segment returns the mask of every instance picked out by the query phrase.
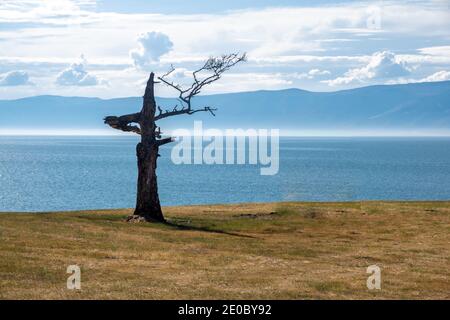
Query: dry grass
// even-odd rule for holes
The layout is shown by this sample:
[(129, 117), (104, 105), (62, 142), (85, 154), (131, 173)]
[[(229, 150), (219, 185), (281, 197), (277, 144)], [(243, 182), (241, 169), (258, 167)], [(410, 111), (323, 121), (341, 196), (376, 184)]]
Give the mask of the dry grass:
[[(125, 210), (31, 214), (11, 213), (0, 214), (0, 299), (139, 299), (309, 299), (313, 298), (324, 299), (405, 299), (450, 299), (450, 202), (355, 202), (351, 203), (284, 203), (173, 207), (164, 208), (166, 215), (173, 225), (147, 224), (128, 224), (122, 221), (131, 211)], [(382, 291), (369, 291), (366, 286), (366, 268), (374, 263), (382, 268)], [(66, 289), (66, 267), (72, 264), (80, 265), (82, 272), (82, 290), (74, 291)]]

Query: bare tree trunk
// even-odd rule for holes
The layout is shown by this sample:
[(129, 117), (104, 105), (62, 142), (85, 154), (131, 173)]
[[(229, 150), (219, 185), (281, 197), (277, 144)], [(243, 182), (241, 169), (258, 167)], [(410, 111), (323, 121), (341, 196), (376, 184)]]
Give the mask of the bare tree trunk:
[[(220, 79), (222, 74), (238, 63), (246, 60), (246, 54), (232, 53), (218, 57), (210, 57), (201, 68), (192, 73), (194, 81), (190, 87), (184, 89), (179, 85), (167, 79), (171, 73), (175, 71), (173, 65), (170, 71), (159, 77), (159, 81), (176, 90), (179, 94), (178, 99), (181, 105), (176, 105), (170, 110), (162, 110), (160, 106), (156, 106), (154, 94), (154, 72), (150, 74), (143, 99), (143, 106), (140, 112), (119, 116), (105, 116), (104, 122), (115, 129), (127, 132), (133, 132), (141, 136), (141, 140), (136, 149), (138, 164), (138, 174), (136, 208), (133, 215), (129, 217), (127, 221), (151, 221), (164, 222), (158, 194), (156, 171), (159, 147), (173, 141), (170, 137), (162, 138), (160, 129), (156, 125), (156, 121), (173, 116), (186, 114), (191, 115), (198, 112), (210, 112), (213, 116), (216, 109), (209, 106), (192, 109), (191, 100), (201, 92), (202, 88)], [(201, 72), (210, 75), (200, 76)], [(157, 107), (159, 113), (155, 115)]]
[(156, 174), (159, 145), (155, 135), (155, 131), (156, 127), (154, 118), (156, 106), (154, 95), (154, 75), (152, 72), (148, 81), (144, 97), (144, 101), (140, 116), (141, 141), (137, 146), (136, 150), (138, 163), (138, 173), (137, 192), (136, 207), (133, 216), (129, 220), (139, 219), (137, 220), (156, 221), (163, 222), (164, 220), (160, 204), (157, 185), (157, 178)]
[(142, 142), (137, 145), (138, 172), (137, 193), (136, 207), (133, 215), (144, 218), (147, 221), (164, 221), (159, 199), (157, 184), (157, 178), (156, 173), (158, 153), (158, 145), (156, 143), (150, 143)]

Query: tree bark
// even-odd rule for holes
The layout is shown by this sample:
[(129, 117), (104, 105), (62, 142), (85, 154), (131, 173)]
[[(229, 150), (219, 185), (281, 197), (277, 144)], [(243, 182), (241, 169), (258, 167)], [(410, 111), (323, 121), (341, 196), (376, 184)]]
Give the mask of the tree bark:
[(158, 153), (158, 147), (156, 143), (148, 143), (140, 142), (137, 146), (138, 172), (137, 193), (136, 207), (134, 213), (135, 216), (141, 217), (147, 221), (164, 221), (159, 199), (157, 184), (157, 177), (156, 173)]
[(143, 107), (140, 114), (139, 121), (141, 133), (141, 141), (137, 146), (136, 151), (138, 163), (138, 173), (137, 192), (136, 207), (133, 216), (128, 219), (130, 220), (138, 219), (139, 220), (164, 222), (164, 219), (160, 204), (157, 185), (157, 177), (156, 173), (159, 145), (155, 135), (155, 115), (156, 105), (154, 95), (154, 74), (151, 72), (147, 85), (144, 97)]

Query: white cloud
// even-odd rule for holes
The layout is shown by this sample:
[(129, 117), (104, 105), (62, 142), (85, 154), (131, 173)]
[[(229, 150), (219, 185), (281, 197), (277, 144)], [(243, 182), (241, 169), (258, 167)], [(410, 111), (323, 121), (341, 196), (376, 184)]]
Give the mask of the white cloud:
[(312, 76), (325, 75), (329, 75), (330, 73), (331, 72), (327, 70), (313, 69), (308, 72), (308, 74)]
[(147, 32), (138, 38), (139, 47), (130, 51), (130, 56), (132, 59), (135, 66), (140, 68), (144, 68), (154, 63), (159, 61), (160, 57), (165, 54), (172, 50), (173, 44), (169, 37), (165, 34), (160, 32)]
[(27, 72), (23, 71), (12, 71), (4, 74), (0, 75), (0, 86), (13, 86), (28, 85), (32, 85), (32, 82), (29, 81), (29, 76)]
[(292, 80), (288, 79), (287, 75), (279, 73), (225, 73), (220, 81), (214, 82), (211, 86), (205, 87), (203, 93), (208, 94), (214, 93), (218, 91), (221, 92), (235, 92), (261, 90), (275, 90), (293, 86)]
[(418, 49), (419, 52), (423, 54), (437, 56), (450, 56), (450, 46), (436, 46), (432, 47), (427, 47)]
[(98, 78), (97, 76), (89, 73), (84, 69), (87, 63), (82, 55), (79, 61), (72, 63), (70, 66), (59, 73), (56, 79), (56, 84), (63, 86), (94, 86), (102, 84), (106, 84), (106, 81)]
[(450, 72), (448, 71), (443, 70), (435, 73), (421, 80), (421, 82), (430, 82), (441, 81), (445, 81), (450, 80)]
[(5, 22), (35, 22), (44, 24), (61, 25), (68, 25), (83, 22), (87, 22), (90, 12), (85, 10), (94, 8), (96, 4), (95, 0), (17, 0), (2, 0), (0, 3), (0, 21)]
[(192, 72), (189, 71), (185, 68), (176, 68), (174, 71), (170, 76), (174, 78), (183, 78), (188, 77), (192, 75)]
[[(414, 73), (402, 77), (420, 79), (440, 70), (450, 70), (450, 44), (445, 42), (450, 36), (450, 20), (448, 5), (445, 1), (428, 3), (417, 1), (405, 3), (398, 1), (379, 2), (381, 17), (379, 28), (371, 29), (367, 23), (372, 14), (366, 2), (333, 1), (319, 6), (295, 5), (288, 8), (279, 6), (231, 11), (200, 14), (186, 14), (172, 7), (172, 14), (155, 14), (152, 6), (141, 6), (133, 14), (134, 4), (127, 4), (126, 12), (91, 10), (95, 4), (94, 0), (0, 0), (0, 74), (12, 70), (23, 70), (32, 75), (35, 86), (0, 89), (0, 97), (18, 97), (33, 94), (64, 94), (95, 95), (105, 97), (133, 95), (140, 95), (142, 89), (133, 84), (148, 76), (147, 71), (164, 72), (172, 64), (192, 71), (209, 56), (235, 51), (248, 52), (249, 60), (231, 72), (243, 73), (237, 88), (268, 88), (273, 78), (278, 78), (273, 88), (296, 87), (317, 91), (335, 90), (330, 84), (348, 83), (347, 87), (363, 84), (384, 83), (395, 80), (395, 77), (384, 80), (364, 69), (374, 58), (368, 53), (388, 49), (396, 53), (395, 60), (406, 64)], [(56, 76), (71, 63), (74, 52), (84, 52), (89, 58), (89, 70), (83, 65), (81, 76), (74, 76), (76, 67), (68, 72), (75, 86), (59, 86), (54, 83)], [(166, 45), (155, 36), (153, 46), (148, 32), (136, 42), (136, 35), (151, 30), (166, 37)], [(108, 79), (109, 86), (86, 85), (97, 83), (92, 77)], [(327, 75), (309, 74), (308, 70), (329, 70), (333, 76)], [(173, 76), (182, 82), (184, 72), (177, 69)], [(244, 78), (249, 75), (261, 74), (253, 86), (253, 78)], [(229, 89), (225, 86), (214, 86), (217, 93)], [(326, 83), (318, 81), (336, 77), (341, 76)], [(121, 72), (129, 67), (129, 73)]]
[(384, 51), (380, 52), (377, 52), (373, 54), (369, 62), (365, 67), (352, 69), (348, 70), (343, 77), (339, 77), (331, 80), (324, 80), (323, 82), (331, 86), (344, 85), (355, 83), (362, 83), (373, 80), (387, 79), (401, 77), (409, 74), (411, 70), (406, 64), (405, 62), (398, 59), (395, 54), (389, 51)]
[(331, 73), (330, 71), (326, 70), (315, 69), (311, 69), (310, 71), (303, 73), (296, 74), (294, 77), (298, 79), (310, 79), (310, 80), (320, 76), (330, 75)]
[(387, 82), (387, 84), (403, 84), (412, 83), (431, 82), (446, 81), (450, 80), (450, 72), (448, 71), (443, 70), (434, 73), (424, 78), (415, 79), (411, 78), (401, 78), (393, 80)]
[(191, 85), (191, 81), (193, 81), (192, 72), (185, 68), (175, 68), (175, 70), (170, 73), (167, 77), (167, 79), (169, 79), (175, 83), (177, 84), (184, 85)]
[(426, 64), (429, 65), (441, 65), (450, 64), (450, 46), (433, 46), (435, 47), (430, 47), (420, 48), (416, 50), (420, 53), (418, 54), (406, 54), (396, 55), (399, 59), (409, 64), (413, 64), (422, 65)]

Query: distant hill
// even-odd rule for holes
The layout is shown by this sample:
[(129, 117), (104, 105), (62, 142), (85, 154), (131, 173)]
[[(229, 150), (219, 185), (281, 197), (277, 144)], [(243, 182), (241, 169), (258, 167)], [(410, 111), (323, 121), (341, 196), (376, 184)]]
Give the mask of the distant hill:
[[(160, 121), (164, 129), (172, 129), (180, 127), (192, 128), (192, 120), (203, 120), (205, 126), (220, 128), (278, 128), (286, 130), (323, 129), (331, 130), (398, 129), (406, 130), (415, 129), (450, 129), (450, 81), (442, 82), (371, 86), (334, 92), (312, 92), (296, 89), (247, 92), (201, 96), (195, 99), (195, 104), (213, 106), (219, 109), (216, 117), (199, 113), (194, 116), (179, 116)], [(119, 98), (107, 100), (96, 98), (50, 96), (37, 96), (14, 100), (0, 100), (0, 129), (103, 129), (107, 130), (102, 120), (105, 115), (120, 115), (136, 112), (140, 109), (142, 102), (141, 97)], [(176, 104), (176, 100), (167, 98), (158, 98), (157, 103), (163, 107), (171, 108)]]

